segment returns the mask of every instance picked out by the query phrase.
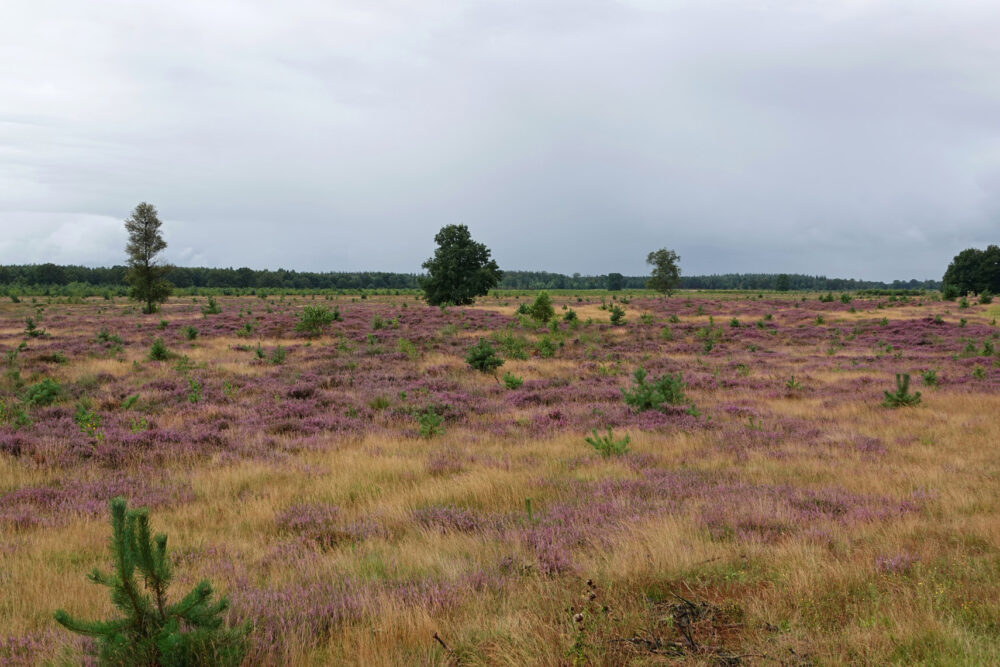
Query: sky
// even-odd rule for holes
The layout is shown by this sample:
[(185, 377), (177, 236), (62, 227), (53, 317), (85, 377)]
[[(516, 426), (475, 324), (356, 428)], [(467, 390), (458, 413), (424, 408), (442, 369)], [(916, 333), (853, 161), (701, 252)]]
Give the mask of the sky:
[(741, 272), (798, 273), (879, 280), (940, 278), (952, 257), (965, 248), (1000, 242), (1000, 17), (995, 0), (420, 0), (170, 0), (5, 0), (0, 30), (0, 264), (53, 263), (98, 266), (124, 263), (125, 219), (140, 201), (158, 208), (169, 261), (178, 265), (337, 271), (374, 270), (416, 272), (434, 250), (433, 236), (444, 224), (465, 223), (504, 269), (646, 275), (645, 255), (663, 246), (679, 252), (683, 275)]

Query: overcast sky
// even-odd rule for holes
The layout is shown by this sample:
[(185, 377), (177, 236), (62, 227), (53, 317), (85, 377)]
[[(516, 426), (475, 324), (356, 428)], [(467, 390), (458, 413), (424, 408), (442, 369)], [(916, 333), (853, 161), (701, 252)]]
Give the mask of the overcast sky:
[(180, 265), (417, 272), (434, 250), (433, 236), (443, 224), (465, 223), (505, 269), (644, 275), (647, 252), (665, 246), (680, 253), (682, 273), (791, 272), (874, 279), (940, 278), (951, 258), (963, 248), (1000, 242), (1000, 11), (995, 0), (683, 0), (307, 1), (191, 0), (4, 0), (0, 31), (0, 263), (121, 264), (124, 260), (124, 219), (141, 200), (159, 208), (169, 260)]

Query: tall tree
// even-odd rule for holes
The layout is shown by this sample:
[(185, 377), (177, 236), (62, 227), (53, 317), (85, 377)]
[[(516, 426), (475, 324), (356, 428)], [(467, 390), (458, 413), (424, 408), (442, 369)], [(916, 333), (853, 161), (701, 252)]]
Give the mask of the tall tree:
[(125, 280), (131, 285), (130, 298), (145, 302), (143, 312), (148, 314), (156, 312), (157, 304), (165, 302), (171, 293), (172, 285), (163, 278), (170, 268), (161, 263), (157, 257), (167, 246), (160, 232), (161, 223), (154, 205), (142, 202), (133, 211), (130, 217), (125, 220), (125, 227), (129, 235), (126, 251), (128, 256), (128, 269)]
[(428, 271), (428, 275), (419, 279), (427, 302), (432, 305), (452, 304), (461, 305), (473, 303), (476, 296), (484, 295), (497, 284), (503, 275), (495, 260), (490, 258), (490, 251), (484, 244), (473, 241), (466, 225), (446, 225), (434, 236), (438, 247), (433, 257), (423, 263), (422, 267)]
[(607, 279), (607, 289), (610, 291), (622, 291), (624, 279), (622, 273), (609, 273)]
[(664, 248), (649, 253), (646, 262), (654, 267), (647, 283), (647, 287), (669, 295), (676, 289), (680, 281), (679, 256), (672, 250)]
[(943, 290), (964, 294), (969, 292), (980, 293), (986, 290), (995, 293), (1000, 292), (1000, 248), (996, 245), (990, 245), (984, 250), (973, 248), (964, 250), (954, 257), (943, 276)]

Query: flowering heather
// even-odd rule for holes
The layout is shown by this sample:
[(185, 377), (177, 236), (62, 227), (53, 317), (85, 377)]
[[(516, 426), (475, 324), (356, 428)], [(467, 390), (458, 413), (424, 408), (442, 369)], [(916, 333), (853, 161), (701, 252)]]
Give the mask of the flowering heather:
[[(464, 308), (429, 308), (411, 294), (266, 294), (216, 297), (220, 312), (203, 314), (206, 297), (175, 297), (153, 318), (123, 300), (0, 300), (0, 583), (20, 592), (15, 605), (0, 606), (0, 665), (83, 660), (83, 644), (54, 628), (50, 613), (61, 604), (77, 614), (102, 604), (82, 577), (100, 563), (102, 544), (88, 529), (114, 495), (157, 509), (171, 535), (173, 564), (186, 585), (205, 576), (232, 600), (231, 620), (255, 623), (249, 664), (505, 664), (562, 664), (570, 647), (587, 645), (594, 665), (655, 661), (670, 637), (652, 600), (658, 590), (712, 603), (742, 618), (712, 635), (719, 655), (795, 655), (824, 665), (949, 663), (996, 664), (1000, 590), (993, 566), (1000, 502), (993, 490), (999, 465), (1000, 307), (884, 297), (825, 302), (799, 294), (693, 293), (674, 296), (553, 292), (554, 329), (515, 315), (534, 295), (498, 292)], [(685, 403), (636, 412), (622, 398), (640, 366), (652, 377), (682, 376)], [(488, 340), (521, 384), (509, 387), (468, 367), (464, 357), (477, 340)], [(908, 373), (923, 402), (908, 411), (880, 406), (897, 373)], [(341, 313), (313, 339), (296, 330), (297, 315), (309, 304)], [(597, 581), (610, 611), (572, 623), (586, 579)], [(628, 453), (603, 459), (584, 440), (607, 429), (630, 438)], [(48, 378), (61, 388), (52, 405), (37, 405), (26, 390)], [(161, 362), (146, 358), (157, 337), (176, 355)], [(441, 430), (421, 438), (420, 418), (430, 413)], [(624, 304), (625, 324), (612, 326), (608, 309)], [(49, 335), (25, 335), (27, 316)]]

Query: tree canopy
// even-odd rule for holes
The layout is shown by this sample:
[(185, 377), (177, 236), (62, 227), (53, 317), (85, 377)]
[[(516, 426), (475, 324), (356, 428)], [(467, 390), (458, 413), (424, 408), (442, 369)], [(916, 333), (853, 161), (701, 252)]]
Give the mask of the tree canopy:
[(133, 211), (130, 217), (125, 220), (125, 227), (129, 235), (126, 251), (128, 258), (128, 269), (125, 280), (130, 284), (130, 298), (145, 302), (144, 313), (154, 313), (157, 309), (157, 304), (165, 302), (171, 292), (171, 284), (163, 278), (170, 268), (160, 263), (157, 257), (167, 246), (160, 232), (161, 223), (154, 205), (142, 202)]
[(484, 244), (473, 241), (466, 225), (446, 225), (435, 236), (435, 242), (439, 245), (434, 255), (421, 265), (429, 273), (419, 281), (427, 302), (432, 305), (452, 304), (461, 305), (473, 303), (476, 296), (484, 295), (499, 282), (503, 274), (496, 262), (490, 258), (490, 251)]
[(680, 273), (679, 264), (680, 258), (675, 251), (664, 248), (649, 253), (646, 262), (654, 267), (647, 283), (647, 287), (668, 295), (672, 293), (678, 286), (680, 282)]
[(972, 247), (957, 254), (949, 265), (943, 277), (943, 285), (945, 289), (951, 288), (963, 294), (970, 292), (978, 294), (987, 291), (994, 293), (1000, 292), (1000, 246), (990, 244), (984, 251)]

